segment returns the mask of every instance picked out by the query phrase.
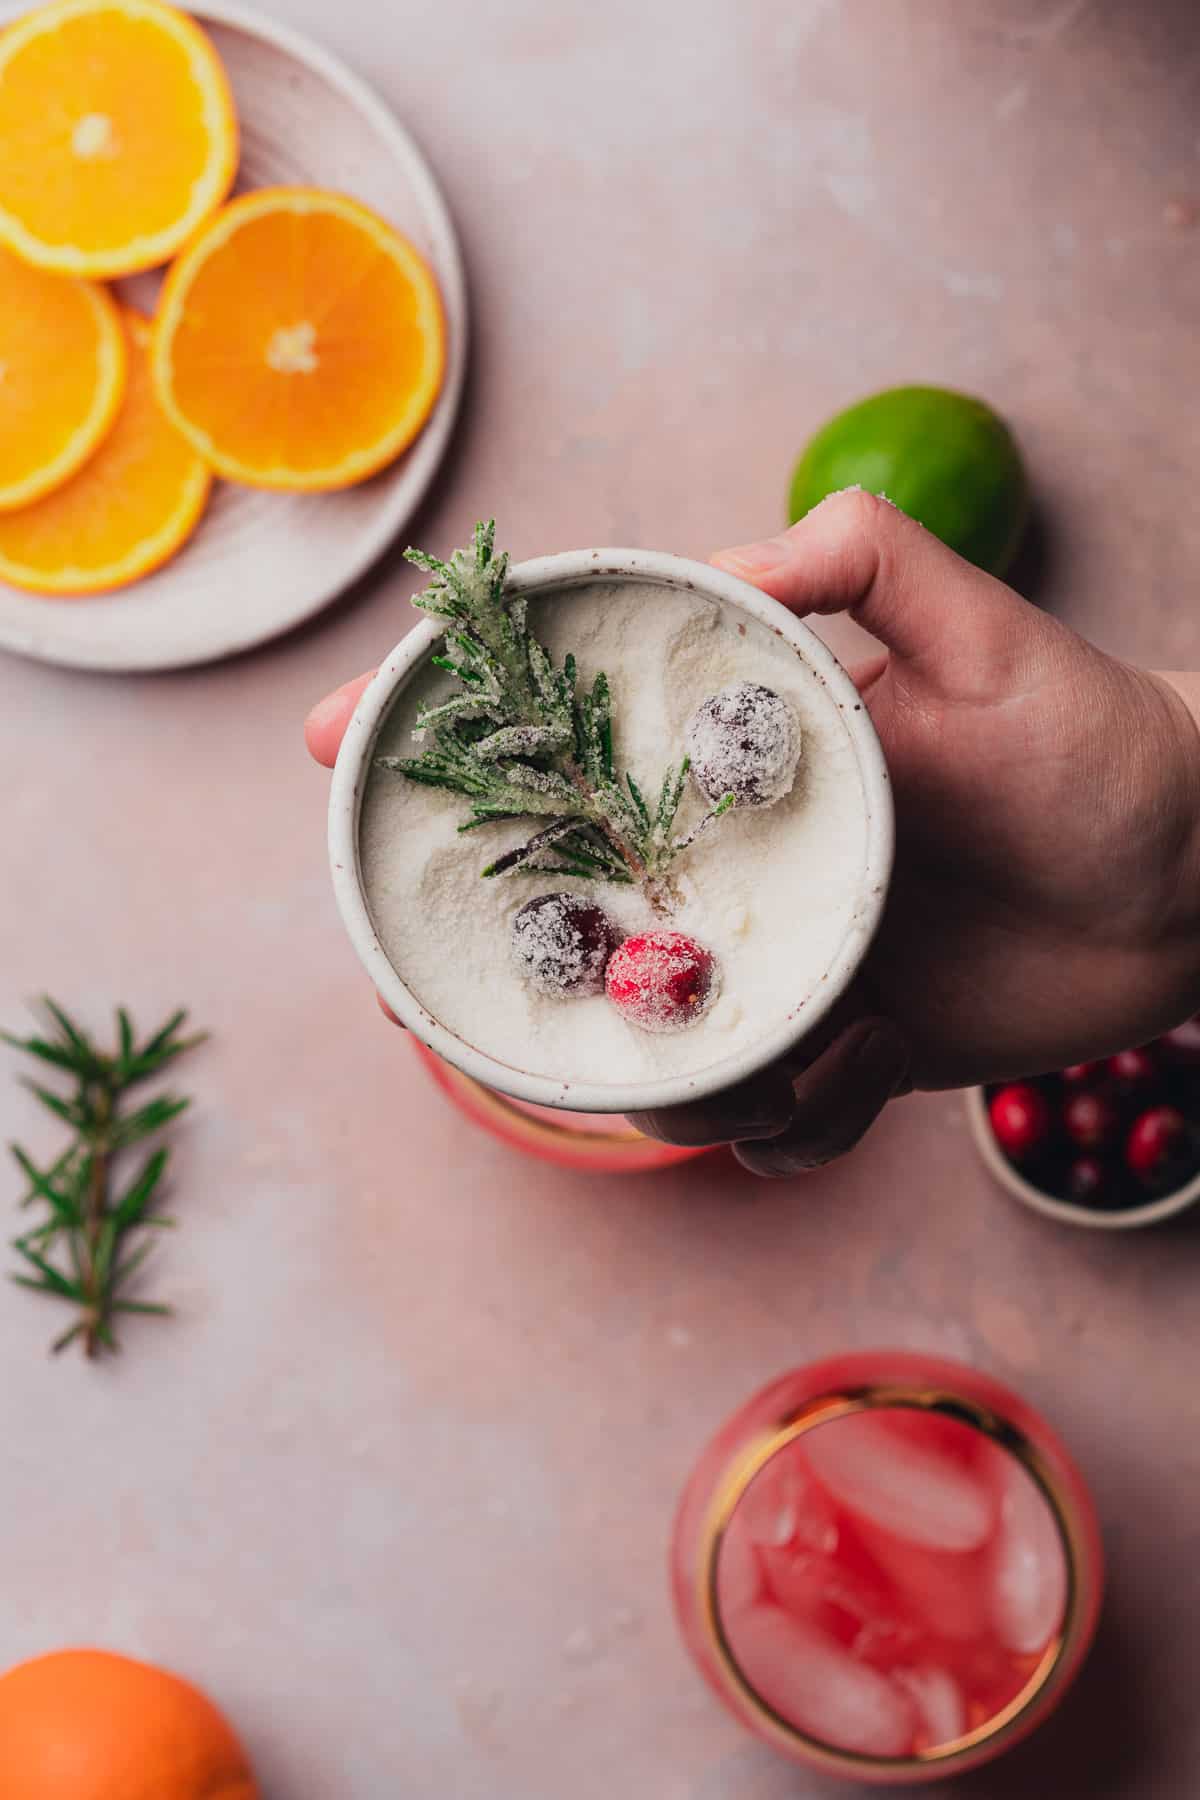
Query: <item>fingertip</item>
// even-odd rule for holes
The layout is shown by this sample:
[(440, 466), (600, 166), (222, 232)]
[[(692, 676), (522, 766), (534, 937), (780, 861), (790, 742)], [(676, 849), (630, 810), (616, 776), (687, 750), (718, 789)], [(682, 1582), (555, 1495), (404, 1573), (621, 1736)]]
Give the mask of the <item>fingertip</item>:
[(330, 695), (313, 707), (304, 721), (305, 745), (311, 757), (322, 767), (332, 768), (336, 761), (337, 752), (345, 727), (344, 721), (339, 725), (341, 710), (337, 695)]
[(786, 1180), (811, 1171), (816, 1165), (804, 1163), (793, 1158), (789, 1153), (771, 1149), (770, 1144), (746, 1143), (733, 1143), (730, 1148), (736, 1162), (748, 1173), (762, 1180), (775, 1181)]
[(328, 694), (312, 708), (305, 721), (304, 732), (306, 747), (316, 762), (327, 768), (334, 767), (343, 737), (359, 700), (374, 676), (375, 671), (370, 671)]
[(893, 1097), (910, 1089), (908, 1046), (890, 1020), (869, 1016), (842, 1031), (827, 1048), (795, 1081), (795, 1113), (787, 1129), (765, 1142), (734, 1143), (735, 1157), (748, 1171), (767, 1179), (786, 1179), (835, 1160), (854, 1147)]

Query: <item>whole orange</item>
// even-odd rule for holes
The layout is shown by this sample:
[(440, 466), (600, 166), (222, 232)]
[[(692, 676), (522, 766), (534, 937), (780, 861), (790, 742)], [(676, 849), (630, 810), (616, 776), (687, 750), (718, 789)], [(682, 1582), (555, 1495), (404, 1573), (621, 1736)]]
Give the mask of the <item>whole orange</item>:
[(182, 1679), (150, 1665), (104, 1651), (81, 1649), (53, 1653), (19, 1665), (0, 1677), (0, 1791), (6, 1800), (259, 1800), (259, 1791), (241, 1744), (214, 1705), (201, 1692)]

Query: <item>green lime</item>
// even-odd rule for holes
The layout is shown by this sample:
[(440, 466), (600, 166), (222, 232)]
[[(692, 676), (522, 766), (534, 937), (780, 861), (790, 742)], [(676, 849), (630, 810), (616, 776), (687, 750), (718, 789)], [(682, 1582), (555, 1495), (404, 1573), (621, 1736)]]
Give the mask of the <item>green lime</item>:
[(789, 520), (794, 523), (828, 494), (855, 485), (885, 496), (963, 556), (991, 573), (1000, 574), (1011, 564), (1026, 523), (1029, 501), (1027, 477), (1012, 433), (998, 415), (978, 399), (946, 389), (912, 385), (879, 392), (835, 415), (813, 436), (796, 464), (789, 493)]

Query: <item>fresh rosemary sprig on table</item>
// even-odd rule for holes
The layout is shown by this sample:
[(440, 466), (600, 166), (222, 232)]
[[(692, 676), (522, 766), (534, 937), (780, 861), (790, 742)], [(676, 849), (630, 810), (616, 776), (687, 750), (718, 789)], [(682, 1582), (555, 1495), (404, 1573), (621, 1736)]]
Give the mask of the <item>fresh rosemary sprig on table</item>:
[(612, 699), (606, 674), (598, 672), (590, 686), (581, 686), (574, 656), (567, 656), (560, 670), (528, 627), (526, 598), (506, 592), (508, 556), (494, 553), (495, 522), (476, 525), (472, 549), (455, 551), (448, 563), (411, 548), (405, 556), (434, 577), (414, 605), (448, 622), (442, 654), (432, 660), (458, 684), (451, 697), (419, 713), (415, 736), (431, 741), (418, 757), (379, 756), (378, 763), (412, 780), (464, 794), (472, 805), (461, 832), (509, 819), (540, 818), (546, 821), (528, 840), (483, 868), (484, 877), (515, 871), (562, 874), (644, 885), (652, 900), (661, 895), (661, 880), (674, 859), (735, 802), (728, 792), (688, 832), (676, 835), (675, 824), (689, 769), (687, 757), (666, 769), (653, 801), (647, 802), (630, 772), (619, 769), (614, 753)]
[(205, 1035), (180, 1036), (187, 1016), (181, 1009), (140, 1046), (129, 1013), (122, 1007), (116, 1013), (117, 1040), (111, 1053), (102, 1052), (61, 1007), (47, 997), (43, 1003), (49, 1021), (46, 1034), (21, 1038), (0, 1031), (2, 1041), (72, 1078), (74, 1088), (66, 1097), (29, 1078), (26, 1084), (44, 1106), (72, 1131), (72, 1141), (53, 1163), (41, 1169), (19, 1145), (10, 1148), (29, 1185), (20, 1205), (44, 1207), (43, 1218), (11, 1241), (25, 1267), (11, 1277), (18, 1284), (68, 1303), (79, 1315), (53, 1344), (56, 1354), (81, 1337), (87, 1356), (118, 1348), (113, 1322), (117, 1314), (167, 1315), (170, 1308), (131, 1297), (131, 1283), (152, 1247), (149, 1239), (130, 1248), (131, 1237), (145, 1228), (173, 1223), (152, 1210), (160, 1196), (168, 1153), (162, 1146), (152, 1150), (121, 1184), (116, 1173), (129, 1151), (158, 1133), (189, 1106), (188, 1099), (162, 1093), (133, 1110), (122, 1109), (129, 1090), (155, 1077)]

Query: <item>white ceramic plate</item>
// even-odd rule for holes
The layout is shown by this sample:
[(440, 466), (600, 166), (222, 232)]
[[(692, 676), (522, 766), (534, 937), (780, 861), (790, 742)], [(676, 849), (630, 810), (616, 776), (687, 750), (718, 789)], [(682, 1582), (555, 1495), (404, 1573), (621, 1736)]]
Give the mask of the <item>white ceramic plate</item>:
[[(429, 260), (439, 280), (447, 320), (448, 358), (444, 386), (431, 418), (415, 444), (391, 467), (359, 487), (324, 495), (290, 496), (218, 484), (198, 532), (174, 560), (141, 582), (110, 595), (68, 600), (27, 596), (0, 584), (0, 647), (53, 663), (114, 671), (167, 669), (210, 661), (259, 644), (314, 615), (369, 567), (414, 514), (447, 447), (461, 394), (467, 352), (467, 306), (461, 258), (452, 222), (431, 170), (403, 127), (366, 84), (314, 43), (249, 11), (219, 1), (192, 9), (213, 38), (231, 81), (242, 129), (242, 159), (237, 190), (280, 184), (304, 184), (343, 190), (363, 200), (403, 231)], [(149, 312), (153, 307), (157, 276), (121, 284), (126, 297)], [(5, 8), (0, 17), (11, 17), (27, 8)]]

